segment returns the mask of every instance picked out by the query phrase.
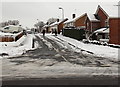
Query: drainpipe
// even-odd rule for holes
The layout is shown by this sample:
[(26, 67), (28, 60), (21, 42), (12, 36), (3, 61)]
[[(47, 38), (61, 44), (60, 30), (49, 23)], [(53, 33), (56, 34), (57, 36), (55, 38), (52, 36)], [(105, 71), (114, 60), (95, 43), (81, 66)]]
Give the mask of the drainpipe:
[[(90, 31), (92, 32), (92, 21), (89, 22), (91, 22), (90, 25), (91, 23), (91, 27)], [(87, 39), (88, 40), (91, 38), (89, 37), (93, 34), (90, 34)]]
[(91, 23), (91, 33), (92, 31), (92, 21)]

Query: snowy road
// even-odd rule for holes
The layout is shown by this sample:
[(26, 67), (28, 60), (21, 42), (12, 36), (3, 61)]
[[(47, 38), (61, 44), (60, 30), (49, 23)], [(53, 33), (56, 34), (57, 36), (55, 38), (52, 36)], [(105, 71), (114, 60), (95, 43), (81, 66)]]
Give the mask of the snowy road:
[[(38, 48), (34, 50), (30, 50), (26, 53), (18, 57), (14, 57), (6, 58), (2, 59), (2, 73), (3, 81), (9, 80), (13, 80), (20, 79), (18, 80), (25, 79), (67, 79), (80, 79), (91, 78), (95, 80), (103, 80), (105, 79), (109, 81), (117, 80), (118, 76), (118, 64), (119, 62), (114, 61), (107, 58), (101, 57), (99, 57), (88, 51), (85, 52), (87, 52), (86, 54), (82, 53), (81, 49), (76, 49), (79, 51), (73, 51), (74, 44), (67, 43), (58, 37), (52, 35), (53, 38), (52, 39), (48, 36), (43, 37), (42, 35), (36, 35), (35, 43), (37, 42), (39, 47)], [(109, 82), (112, 84), (118, 84), (113, 82), (114, 83)]]

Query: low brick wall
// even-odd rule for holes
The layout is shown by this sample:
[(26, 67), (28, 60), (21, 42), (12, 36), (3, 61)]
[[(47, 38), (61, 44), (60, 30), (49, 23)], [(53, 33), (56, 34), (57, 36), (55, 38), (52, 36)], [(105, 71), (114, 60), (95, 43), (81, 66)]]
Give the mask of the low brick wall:
[(19, 39), (24, 35), (22, 31), (20, 34), (19, 34), (15, 37), (15, 41), (19, 40)]
[(1, 37), (0, 35), (0, 42), (10, 42), (14, 41), (14, 38), (11, 36), (3, 36)]
[(8, 36), (0, 36), (0, 42), (10, 42), (19, 40), (23, 35), (23, 32), (22, 32), (18, 34), (15, 38), (12, 36), (6, 35)]
[(62, 34), (65, 36), (73, 38), (79, 40), (81, 40), (85, 38), (85, 31), (82, 29), (63, 29)]

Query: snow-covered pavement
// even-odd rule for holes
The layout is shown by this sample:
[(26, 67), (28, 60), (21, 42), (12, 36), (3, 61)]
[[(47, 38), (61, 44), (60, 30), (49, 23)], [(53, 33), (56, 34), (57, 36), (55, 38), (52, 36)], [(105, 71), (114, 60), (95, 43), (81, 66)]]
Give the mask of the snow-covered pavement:
[[(32, 50), (33, 48), (32, 47), (33, 39), (35, 36), (31, 34), (28, 34), (26, 37), (25, 35), (21, 37), (18, 41), (14, 42), (0, 42), (0, 58), (7, 57), (19, 56), (23, 54), (28, 50)], [(4, 55), (5, 54), (7, 55)]]
[[(82, 53), (88, 54), (89, 52), (92, 53), (94, 53), (92, 54), (100, 57), (103, 57), (118, 61), (118, 53), (120, 50), (119, 48), (115, 48), (111, 47), (98, 45), (90, 44), (85, 44), (82, 42), (68, 37), (62, 36), (64, 35), (59, 35), (56, 37), (52, 35), (48, 34), (45, 36), (55, 41), (61, 46), (63, 46), (67, 48), (68, 49), (70, 49), (77, 52), (81, 52), (82, 49), (84, 51)], [(67, 47), (70, 46), (71, 45), (71, 47)]]
[[(108, 58), (113, 60), (118, 61), (118, 53), (120, 49), (116, 48), (114, 48), (106, 46), (97, 45), (91, 44), (84, 44), (83, 42), (67, 37), (66, 37), (62, 35), (54, 36), (51, 34), (46, 34), (46, 37), (52, 40), (53, 40), (59, 45), (64, 48), (74, 51), (78, 52), (82, 52), (84, 54), (88, 54), (92, 53), (92, 55), (96, 55), (96, 56)], [(28, 50), (34, 49), (32, 48), (33, 38), (35, 38), (34, 34), (28, 34), (27, 36), (23, 36), (21, 39), (16, 42), (0, 42), (0, 54), (4, 53), (9, 55), (10, 56), (18, 56), (24, 53)], [(37, 44), (38, 44), (36, 41), (35, 47), (39, 47), (38, 46)], [(50, 48), (50, 45), (48, 41), (45, 42), (48, 43), (48, 44)], [(2, 57), (4, 56), (0, 56), (0, 58)]]
[[(87, 44), (85, 44), (81, 42), (61, 35), (55, 36), (50, 34), (46, 34), (44, 38), (41, 34), (36, 34), (34, 38), (35, 38), (35, 42), (36, 44), (39, 47), (33, 50), (28, 50), (26, 53), (19, 56), (7, 58), (2, 58), (2, 74), (3, 80), (7, 80), (22, 79), (20, 80), (27, 79), (49, 79), (54, 78), (54, 79), (58, 78), (57, 79), (63, 78), (61, 79), (72, 79), (70, 78), (76, 79), (80, 79), (85, 78), (83, 79), (91, 78), (95, 80), (100, 80), (100, 79), (104, 80), (104, 78), (108, 78), (113, 80), (115, 81), (118, 77), (118, 63), (120, 62), (113, 60), (114, 59), (110, 56), (105, 56), (108, 54), (106, 54), (102, 57), (95, 53), (94, 54), (94, 49), (91, 49), (90, 51), (90, 47), (89, 46), (93, 47), (97, 47), (97, 45)], [(103, 48), (109, 49), (110, 51), (108, 52), (114, 52), (114, 50), (118, 50), (117, 49), (109, 47), (99, 46), (98, 49), (99, 50)], [(118, 53), (113, 53), (113, 55), (116, 55)], [(84, 46), (89, 47), (89, 49), (85, 48), (86, 47)], [(27, 40), (25, 40), (27, 46)], [(24, 47), (28, 47), (26, 46), (24, 45)]]

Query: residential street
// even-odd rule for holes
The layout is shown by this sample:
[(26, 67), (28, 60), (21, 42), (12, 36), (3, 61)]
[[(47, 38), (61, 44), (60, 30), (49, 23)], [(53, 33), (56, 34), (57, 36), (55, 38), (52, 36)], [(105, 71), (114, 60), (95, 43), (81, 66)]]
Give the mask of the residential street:
[(91, 1), (83, 0), (85, 1), (76, 0), (78, 1), (73, 0), (67, 1), (65, 0), (61, 1), (55, 0), (57, 1), (48, 0), (50, 1), (33, 0), (35, 1), (23, 0), (25, 1), (19, 0), (14, 1), (12, 0), (2, 0), (0, 5), (2, 12), (0, 16), (1, 20), (0, 21), (0, 86), (5, 87), (27, 87), (25, 86), (34, 87), (39, 87), (42, 85), (67, 85), (67, 87), (70, 85), (74, 85), (77, 87), (80, 85), (80, 87), (119, 87), (120, 73), (119, 74), (120, 54), (120, 15), (118, 15), (119, 11), (120, 3), (117, 1), (109, 0), (107, 3), (106, 0), (97, 1)]
[[(23, 84), (30, 84), (28, 85), (34, 84), (38, 85), (53, 84), (78, 84), (83, 84), (81, 85), (88, 84), (104, 84), (115, 85), (119, 83), (117, 83), (118, 77), (118, 65), (120, 63), (107, 58), (97, 56), (92, 53), (93, 52), (86, 51), (87, 53), (85, 54), (83, 53), (85, 50), (77, 48), (77, 50), (81, 50), (78, 52), (76, 52), (72, 50), (72, 47), (74, 47), (74, 45), (67, 43), (59, 38), (59, 37), (53, 35), (51, 36), (60, 40), (58, 41), (56, 42), (52, 39), (48, 38), (48, 36), (43, 37), (42, 35), (37, 35), (39, 34), (35, 35), (34, 43), (38, 42), (38, 48), (34, 50), (30, 50), (20, 56), (14, 57), (5, 58), (1, 59), (2, 61), (2, 75), (3, 85), (6, 84), (11, 84), (13, 85), (18, 84), (16, 85)], [(59, 46), (60, 42), (63, 46)], [(57, 43), (58, 42), (59, 42), (59, 44)]]

